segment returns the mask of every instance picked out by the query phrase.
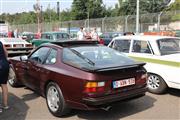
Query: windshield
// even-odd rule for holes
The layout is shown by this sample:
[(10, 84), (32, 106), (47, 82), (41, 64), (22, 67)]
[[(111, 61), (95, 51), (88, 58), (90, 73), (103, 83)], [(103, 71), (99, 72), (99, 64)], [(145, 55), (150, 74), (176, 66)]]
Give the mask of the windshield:
[(117, 51), (112, 49), (105, 46), (82, 46), (84, 47), (80, 47), (64, 48), (63, 51), (63, 61), (66, 63), (79, 68), (84, 68), (92, 70), (97, 68), (114, 67), (123, 66), (133, 64), (135, 63), (134, 60), (131, 59)]
[(165, 39), (161, 39), (157, 41), (158, 45), (161, 55), (166, 55), (171, 54), (180, 53), (180, 39), (176, 38), (169, 38)]

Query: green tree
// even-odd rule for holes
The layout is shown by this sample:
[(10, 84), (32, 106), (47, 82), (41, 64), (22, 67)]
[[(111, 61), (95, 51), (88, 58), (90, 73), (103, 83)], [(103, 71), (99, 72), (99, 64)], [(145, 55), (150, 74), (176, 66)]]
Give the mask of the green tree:
[(86, 4), (88, 3), (88, 0), (74, 0), (71, 7), (72, 11), (71, 9), (71, 16), (72, 18), (70, 19), (75, 20), (80, 20), (88, 18), (87, 17), (87, 8)]
[(71, 14), (72, 20), (79, 20), (86, 19), (88, 18), (88, 14), (89, 14), (89, 18), (97, 18), (104, 17), (105, 15), (105, 6), (103, 5), (103, 1), (101, 0), (74, 0), (71, 7), (72, 7)]
[(180, 0), (177, 0), (169, 6), (166, 10), (169, 11), (180, 10)]
[[(162, 11), (166, 6), (168, 4), (164, 3), (164, 0), (140, 0), (140, 14), (150, 13), (154, 13)], [(124, 2), (121, 1), (123, 0), (119, 0), (119, 4), (121, 4), (119, 10), (118, 15), (132, 15), (136, 14), (136, 0), (127, 0)]]

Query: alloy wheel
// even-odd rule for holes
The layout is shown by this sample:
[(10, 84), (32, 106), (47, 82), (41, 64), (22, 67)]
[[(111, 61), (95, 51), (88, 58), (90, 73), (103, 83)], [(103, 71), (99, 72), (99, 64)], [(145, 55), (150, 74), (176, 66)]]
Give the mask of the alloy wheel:
[(160, 85), (160, 80), (158, 76), (154, 75), (149, 75), (147, 83), (148, 87), (152, 89), (158, 89)]
[(53, 86), (49, 87), (47, 94), (47, 100), (49, 108), (54, 112), (56, 112), (59, 108), (59, 102), (60, 104), (59, 99), (59, 94), (57, 88)]

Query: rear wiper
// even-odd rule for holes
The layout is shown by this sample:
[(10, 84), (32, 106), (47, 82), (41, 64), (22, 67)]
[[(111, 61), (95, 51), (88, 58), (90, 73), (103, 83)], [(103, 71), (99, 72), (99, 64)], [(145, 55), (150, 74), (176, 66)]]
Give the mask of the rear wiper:
[(69, 48), (69, 50), (70, 50), (79, 57), (81, 58), (90, 64), (94, 66), (95, 64), (95, 63), (86, 57), (84, 56), (80, 53), (73, 49)]

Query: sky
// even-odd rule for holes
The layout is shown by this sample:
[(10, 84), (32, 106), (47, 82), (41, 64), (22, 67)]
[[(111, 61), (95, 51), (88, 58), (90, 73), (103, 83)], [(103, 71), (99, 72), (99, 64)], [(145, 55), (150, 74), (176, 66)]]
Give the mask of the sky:
[[(24, 12), (33, 11), (33, 6), (36, 2), (36, 0), (0, 0), (0, 14), (4, 13), (8, 13), (13, 14), (18, 12), (19, 13)], [(43, 6), (43, 10), (45, 10), (48, 6), (48, 4), (50, 4), (50, 8), (56, 8), (57, 1), (61, 2), (60, 3), (60, 9), (61, 11), (67, 9), (69, 9), (70, 8), (73, 1), (74, 0), (39, 0), (41, 5)], [(103, 3), (108, 7), (112, 7), (110, 6), (114, 7), (115, 4), (118, 3), (118, 0), (103, 0)]]

